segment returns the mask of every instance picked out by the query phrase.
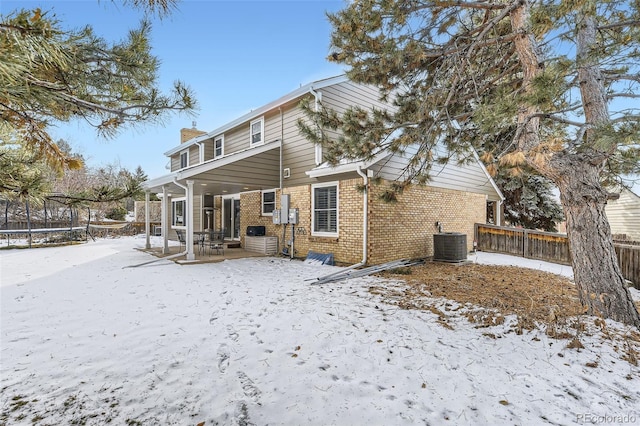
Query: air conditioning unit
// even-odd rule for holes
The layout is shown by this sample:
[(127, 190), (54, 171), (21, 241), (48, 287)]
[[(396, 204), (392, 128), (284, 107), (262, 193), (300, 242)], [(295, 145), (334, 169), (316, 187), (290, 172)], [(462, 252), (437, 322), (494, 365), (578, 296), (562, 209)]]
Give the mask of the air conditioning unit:
[(434, 249), (433, 261), (454, 262), (461, 262), (467, 260), (467, 251), (466, 234), (451, 232), (449, 233), (439, 233), (433, 235)]

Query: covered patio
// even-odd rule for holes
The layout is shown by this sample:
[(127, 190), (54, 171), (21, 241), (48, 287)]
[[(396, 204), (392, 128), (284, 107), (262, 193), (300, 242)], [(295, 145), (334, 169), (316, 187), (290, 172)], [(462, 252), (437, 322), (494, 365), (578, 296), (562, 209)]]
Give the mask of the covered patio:
[(225, 248), (219, 255), (215, 250), (211, 251), (207, 250), (201, 251), (195, 248), (194, 259), (188, 261), (186, 253), (181, 256), (174, 257), (185, 250), (179, 245), (170, 245), (167, 253), (164, 253), (162, 247), (151, 247), (140, 250), (160, 258), (168, 258), (178, 264), (192, 264), (215, 263), (222, 262), (226, 260), (238, 259), (256, 257), (266, 257), (270, 255), (245, 250), (240, 247)]
[[(164, 256), (175, 255), (184, 247), (184, 261), (189, 262), (197, 261), (214, 262), (217, 255), (209, 256), (199, 253), (196, 233), (208, 230), (224, 231), (225, 245), (239, 245), (242, 231), (239, 216), (239, 193), (278, 188), (281, 184), (280, 164), (281, 160), (281, 145), (280, 140), (237, 152), (181, 169), (167, 175), (145, 182), (145, 220), (148, 236), (151, 232), (149, 225), (149, 201), (151, 193), (156, 193), (162, 201), (161, 234), (163, 238), (163, 246), (155, 249)], [(174, 247), (169, 247), (169, 240), (177, 240), (176, 230), (183, 231), (185, 238), (184, 245)], [(229, 248), (229, 256), (233, 256), (236, 250), (242, 249)], [(151, 240), (147, 239), (146, 249), (151, 250)], [(263, 256), (259, 252), (250, 255)]]

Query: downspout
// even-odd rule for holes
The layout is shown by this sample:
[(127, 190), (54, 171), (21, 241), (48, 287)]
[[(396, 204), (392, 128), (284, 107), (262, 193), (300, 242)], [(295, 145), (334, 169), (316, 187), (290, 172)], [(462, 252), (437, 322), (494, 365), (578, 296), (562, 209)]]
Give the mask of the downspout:
[(497, 223), (495, 224), (498, 226), (502, 226), (502, 219), (501, 215), (502, 209), (503, 199), (499, 199), (497, 203), (496, 220)]
[[(316, 113), (319, 112), (320, 106), (321, 101), (322, 103), (322, 92), (317, 92), (311, 87), (309, 91), (315, 98), (314, 110)], [(321, 149), (322, 149), (321, 145), (316, 144), (315, 149), (315, 161), (316, 165), (322, 164), (322, 153)], [(318, 126), (318, 132), (321, 130)]]
[(204, 142), (196, 142), (199, 148), (199, 164), (202, 164), (204, 161), (204, 154), (205, 150), (204, 146)]
[(280, 139), (280, 144), (279, 167), (280, 169), (279, 174), (279, 188), (282, 193), (283, 185), (283, 140), (284, 136), (283, 121), (283, 115), (282, 108), (278, 106), (278, 109), (280, 113), (280, 119), (281, 129), (280, 134), (281, 132)]
[(310, 93), (315, 97), (315, 101), (314, 108), (315, 112), (318, 112), (319, 108), (319, 104), (322, 100), (322, 93), (320, 92), (316, 92), (312, 86), (309, 90)]
[[(192, 232), (189, 232), (189, 226), (192, 225), (190, 220), (187, 222), (186, 243), (185, 251), (179, 254), (182, 255), (186, 255), (188, 260), (193, 260), (189, 258), (190, 253), (193, 257), (193, 246), (192, 239), (193, 241)], [(187, 214), (190, 208), (192, 207), (189, 198), (188, 187), (183, 185), (178, 182), (176, 177), (173, 178), (173, 183), (184, 190), (187, 202), (186, 205), (186, 209), (187, 211), (183, 214)]]
[(166, 185), (162, 185), (162, 190), (161, 216), (162, 237), (163, 239), (163, 245), (162, 254), (169, 254), (168, 238), (169, 232), (169, 220), (168, 216), (169, 208), (169, 196)]
[(356, 171), (363, 179), (364, 190), (363, 197), (363, 241), (362, 254), (363, 254), (362, 261), (359, 263), (363, 265), (367, 263), (368, 253), (368, 178), (367, 174), (363, 172), (361, 167), (359, 164)]
[(146, 233), (145, 247), (147, 250), (151, 248), (150, 241), (150, 194), (149, 190), (145, 190), (145, 235)]
[(317, 278), (318, 280), (334, 276), (359, 267), (366, 265), (368, 254), (368, 176), (362, 170), (361, 166), (359, 164), (356, 170), (356, 172), (362, 177), (365, 188), (363, 196), (363, 249), (362, 247), (363, 256), (360, 262), (336, 272)]

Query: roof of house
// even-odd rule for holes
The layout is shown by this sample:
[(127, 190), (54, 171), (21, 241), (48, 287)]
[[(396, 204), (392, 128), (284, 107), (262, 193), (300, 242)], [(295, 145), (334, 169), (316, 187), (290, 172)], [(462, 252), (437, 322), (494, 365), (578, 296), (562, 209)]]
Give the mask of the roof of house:
[(243, 123), (259, 117), (265, 113), (273, 109), (283, 105), (312, 91), (343, 82), (349, 79), (344, 75), (340, 75), (312, 82), (305, 85), (283, 96), (276, 100), (269, 103), (215, 129), (203, 135), (198, 136), (187, 141), (179, 145), (164, 153), (164, 155), (169, 156), (173, 155), (181, 151), (190, 146), (222, 134), (227, 131)]

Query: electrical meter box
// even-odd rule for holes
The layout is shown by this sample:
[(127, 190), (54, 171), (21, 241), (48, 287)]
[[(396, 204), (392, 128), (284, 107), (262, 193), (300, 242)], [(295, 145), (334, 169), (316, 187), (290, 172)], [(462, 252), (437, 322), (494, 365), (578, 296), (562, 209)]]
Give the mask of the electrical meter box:
[(272, 210), (272, 214), (273, 224), (279, 225), (280, 223), (281, 225), (281, 210), (277, 209)]
[(294, 208), (289, 210), (289, 215), (288, 222), (293, 225), (298, 224), (299, 218), (299, 210), (298, 208)]
[(288, 194), (282, 194), (281, 197), (281, 206), (280, 211), (281, 209), (280, 217), (281, 221), (279, 222), (282, 224), (286, 224), (288, 223), (289, 213), (290, 199), (290, 195)]

